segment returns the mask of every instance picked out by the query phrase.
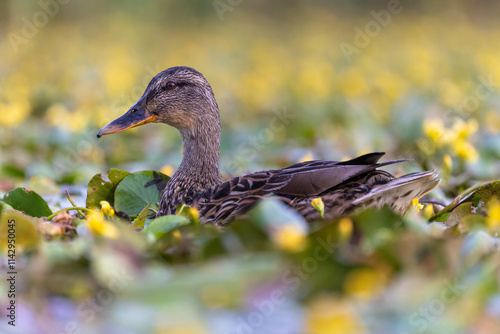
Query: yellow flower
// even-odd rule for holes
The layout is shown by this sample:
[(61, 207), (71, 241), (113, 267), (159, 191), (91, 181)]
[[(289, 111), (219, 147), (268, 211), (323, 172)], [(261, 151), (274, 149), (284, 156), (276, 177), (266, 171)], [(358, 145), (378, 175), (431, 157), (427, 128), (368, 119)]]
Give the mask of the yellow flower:
[(453, 130), (457, 139), (466, 139), (472, 135), (477, 131), (479, 126), (477, 120), (472, 118), (465, 122), (460, 119), (456, 119), (453, 125), (452, 131)]
[(171, 176), (173, 175), (174, 171), (172, 166), (168, 165), (164, 165), (163, 168), (162, 166), (160, 172), (166, 175)]
[(362, 323), (362, 320), (356, 311), (355, 306), (347, 301), (348, 300), (329, 296), (316, 297), (307, 307), (306, 314), (306, 332), (312, 334), (352, 333), (360, 334), (365, 333), (365, 329)]
[(181, 232), (178, 230), (176, 230), (172, 232), (173, 237), (176, 239), (180, 239), (181, 237)]
[(313, 160), (313, 156), (311, 152), (306, 153), (302, 158), (301, 158), (299, 162), (304, 162)]
[(324, 218), (324, 203), (322, 199), (320, 198), (316, 198), (311, 201), (311, 205), (319, 212), (322, 218)]
[(192, 218), (196, 221), (200, 220), (199, 219), (200, 214), (198, 210), (197, 209), (193, 207), (189, 207), (189, 213)]
[(88, 228), (93, 234), (97, 235), (101, 235), (107, 238), (112, 239), (117, 239), (119, 235), (118, 228), (108, 221), (104, 219), (102, 212), (91, 212), (88, 217), (86, 224)]
[(364, 299), (370, 299), (383, 289), (385, 285), (387, 279), (387, 275), (382, 272), (375, 270), (371, 268), (362, 268), (360, 269), (356, 269), (350, 272), (345, 279), (344, 287), (344, 291), (349, 295)]
[(338, 225), (339, 232), (341, 239), (345, 240), (351, 236), (353, 229), (353, 223), (351, 219), (347, 217), (344, 217), (339, 220)]
[(17, 102), (12, 102), (4, 103), (0, 102), (0, 125), (9, 127), (16, 126), (23, 122), (29, 115), (31, 110), (31, 107), (29, 103), (25, 101), (19, 101)]
[(422, 210), (424, 207), (424, 205), (420, 203), (419, 204), (419, 200), (420, 199), (417, 198), (413, 199), (411, 203), (412, 203), (413, 206), (417, 208), (417, 210)]
[(462, 159), (466, 161), (471, 162), (477, 161), (479, 156), (477, 151), (476, 150), (473, 145), (466, 141), (461, 139), (459, 139), (454, 142), (452, 147), (456, 154), (458, 158)]
[(443, 123), (440, 119), (430, 119), (432, 120), (425, 119), (423, 125), (423, 130), (425, 135), (433, 142), (438, 146), (442, 145), (444, 140), (443, 140), (446, 136), (446, 130)]
[(496, 231), (500, 228), (500, 203), (498, 199), (497, 198), (493, 198), (493, 199), (489, 201), (487, 207), (488, 207), (488, 211), (487, 224), (491, 230)]
[(443, 166), (447, 171), (451, 171), (453, 166), (453, 162), (451, 156), (449, 154), (445, 154), (443, 157)]
[(303, 250), (307, 244), (306, 233), (294, 225), (286, 225), (281, 227), (274, 233), (273, 237), (277, 245), (284, 250), (290, 252), (298, 252)]
[(109, 218), (113, 217), (115, 213), (114, 210), (109, 203), (109, 202), (102, 200), (104, 201), (100, 201), (101, 209), (101, 211), (105, 214), (107, 218)]
[(433, 205), (426, 205), (423, 212), (424, 213), (424, 217), (426, 217), (428, 219), (433, 216), (434, 212), (434, 210)]

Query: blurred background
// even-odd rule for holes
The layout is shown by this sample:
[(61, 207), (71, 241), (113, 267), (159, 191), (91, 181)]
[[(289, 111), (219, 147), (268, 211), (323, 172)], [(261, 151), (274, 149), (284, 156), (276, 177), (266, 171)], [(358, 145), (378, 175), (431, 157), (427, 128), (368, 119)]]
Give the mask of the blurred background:
[[(494, 0), (431, 1), (383, 0), (361, 1), (247, 1), (243, 0), (185, 1), (54, 0), (24, 1), (1, 0), (0, 7), (0, 195), (17, 186), (26, 186), (49, 198), (68, 188), (82, 196), (91, 177), (114, 167), (130, 170), (160, 170), (171, 175), (182, 158), (180, 134), (174, 129), (157, 123), (98, 139), (94, 136), (100, 128), (126, 111), (141, 95), (150, 79), (158, 72), (173, 66), (190, 66), (203, 73), (212, 86), (221, 111), (222, 131), (221, 168), (225, 176), (287, 165), (305, 159), (345, 159), (372, 151), (386, 151), (389, 158), (411, 158), (415, 161), (391, 169), (396, 174), (430, 168), (440, 169), (443, 180), (434, 196), (444, 201), (449, 200), (471, 185), (498, 178), (500, 151), (500, 4)], [(348, 300), (329, 295), (312, 300), (307, 312), (314, 320), (308, 329), (312, 333), (334, 333), (333, 327), (336, 323), (345, 333), (370, 332), (360, 322), (362, 317)], [(372, 321), (386, 332), (422, 332), (450, 324), (427, 319), (424, 327), (418, 312), (413, 327), (405, 320), (392, 327)], [(362, 293), (366, 282), (374, 280), (366, 293), (369, 300), (390, 275), (385, 270), (358, 272)], [(386, 297), (393, 301), (419, 285), (416, 278), (394, 288)], [(66, 300), (52, 300), (55, 311), (49, 318), (72, 319), (64, 312)], [(124, 302), (112, 311), (116, 321), (122, 311), (129, 315), (135, 305)], [(455, 329), (478, 328), (477, 318), (466, 318)], [(206, 298), (215, 303), (228, 301), (216, 290), (209, 290)], [(487, 307), (486, 296), (477, 304), (460, 306), (459, 312)], [(171, 333), (160, 321), (151, 325), (154, 333)], [(316, 317), (323, 310), (338, 315), (335, 321)], [(63, 292), (76, 300), (83, 295), (79, 290)], [(292, 312), (302, 312), (294, 300), (287, 305)], [(299, 329), (312, 318), (305, 316), (295, 324)], [(202, 333), (205, 326), (189, 330), (174, 333)], [(109, 325), (109, 333), (129, 333)], [(53, 199), (49, 204), (54, 207), (69, 205)], [(360, 292), (355, 283), (343, 293)], [(255, 332), (241, 324), (241, 333)], [(148, 308), (154, 294), (140, 307)], [(398, 312), (393, 310), (385, 314), (389, 319)], [(436, 278), (437, 292), (444, 290)], [(311, 296), (304, 292), (298, 300)]]
[[(132, 170), (177, 167), (181, 158), (180, 138), (175, 129), (156, 124), (96, 140), (96, 131), (127, 110), (141, 95), (152, 76), (170, 66), (185, 65), (201, 71), (212, 85), (221, 110), (223, 132), (221, 169), (228, 174), (283, 166), (309, 156), (320, 159), (341, 159), (372, 151), (388, 151), (389, 157), (412, 158), (425, 167), (440, 167), (444, 151), (477, 178), (490, 178), (499, 165), (491, 165), (500, 155), (498, 96), (500, 83), (498, 5), (495, 1), (394, 2), (397, 6), (389, 8), (387, 1), (274, 1), (192, 2), (154, 1), (139, 3), (132, 1), (70, 1), (66, 4), (48, 0), (44, 5), (34, 2), (2, 1), (1, 18), (0, 110), (1, 164), (0, 177), (18, 183), (31, 182), (34, 189), (56, 183), (84, 184), (94, 174), (112, 167), (124, 167)], [(270, 127), (278, 116), (278, 126)], [(455, 133), (444, 133), (455, 126)]]

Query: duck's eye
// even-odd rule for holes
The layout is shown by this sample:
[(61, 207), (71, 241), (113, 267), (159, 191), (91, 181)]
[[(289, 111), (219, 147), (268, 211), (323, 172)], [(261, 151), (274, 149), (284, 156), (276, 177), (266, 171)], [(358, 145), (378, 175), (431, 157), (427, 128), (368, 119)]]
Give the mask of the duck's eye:
[(169, 81), (168, 83), (167, 81), (166, 88), (170, 90), (175, 88), (177, 86), (175, 82)]

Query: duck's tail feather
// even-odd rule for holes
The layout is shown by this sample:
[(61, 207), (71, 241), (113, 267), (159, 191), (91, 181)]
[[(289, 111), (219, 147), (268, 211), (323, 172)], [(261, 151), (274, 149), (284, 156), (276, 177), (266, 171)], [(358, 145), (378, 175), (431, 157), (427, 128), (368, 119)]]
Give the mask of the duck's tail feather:
[(438, 173), (434, 170), (409, 174), (391, 180), (387, 183), (376, 187), (370, 190), (370, 192), (357, 199), (352, 203), (357, 207), (369, 206), (382, 207), (386, 205), (399, 214), (404, 214), (413, 199), (421, 197), (433, 190), (439, 184)]

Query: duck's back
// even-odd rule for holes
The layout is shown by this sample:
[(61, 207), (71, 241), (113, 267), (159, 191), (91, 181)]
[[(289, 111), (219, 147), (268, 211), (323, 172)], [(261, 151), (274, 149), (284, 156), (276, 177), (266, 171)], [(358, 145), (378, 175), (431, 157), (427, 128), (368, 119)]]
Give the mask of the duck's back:
[(199, 210), (202, 222), (210, 222), (220, 225), (225, 223), (233, 218), (244, 214), (261, 199), (266, 196), (276, 196), (295, 209), (309, 221), (320, 218), (319, 214), (313, 207), (311, 202), (314, 198), (321, 197), (325, 205), (325, 219), (332, 219), (346, 214), (361, 206), (380, 206), (388, 205), (396, 211), (402, 213), (406, 210), (412, 200), (422, 196), (432, 190), (439, 182), (434, 171), (411, 174), (398, 178), (385, 171), (377, 170), (377, 168), (407, 160), (399, 160), (377, 163), (384, 153), (377, 152), (368, 154), (348, 161), (323, 161), (319, 160), (300, 163), (282, 169), (262, 171), (231, 179), (216, 185), (204, 191), (192, 204)]

